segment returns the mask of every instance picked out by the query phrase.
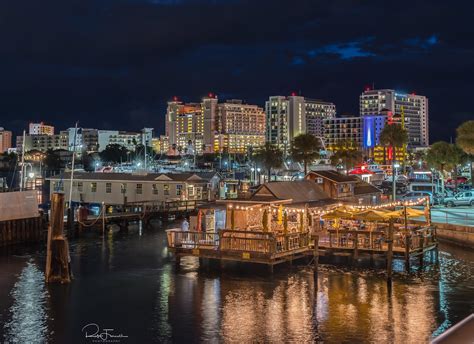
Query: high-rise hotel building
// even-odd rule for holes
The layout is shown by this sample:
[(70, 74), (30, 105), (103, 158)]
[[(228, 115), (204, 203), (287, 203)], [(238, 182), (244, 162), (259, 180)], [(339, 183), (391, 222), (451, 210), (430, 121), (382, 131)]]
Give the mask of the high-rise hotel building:
[(320, 138), (324, 136), (324, 129), (323, 125), (324, 119), (333, 118), (336, 112), (335, 105), (332, 103), (309, 99), (301, 96), (293, 95), (289, 96), (273, 96), (266, 102), (265, 107), (267, 125), (266, 138), (268, 142), (275, 144), (288, 155), (291, 144), (291, 141), (297, 136), (304, 133), (309, 133)]
[(255, 147), (262, 146), (265, 142), (265, 114), (262, 108), (255, 105), (244, 104), (241, 100), (230, 100), (219, 104), (216, 95), (211, 95), (202, 99), (201, 103), (184, 103), (176, 99), (169, 102), (166, 117), (166, 134), (170, 148), (175, 147), (181, 153), (195, 152), (199, 154), (224, 152), (235, 153), (245, 153), (249, 147)]
[(39, 123), (29, 123), (29, 135), (50, 135), (48, 136), (54, 135), (54, 126), (43, 124), (45, 123), (41, 122)]
[(428, 99), (424, 96), (414, 94), (400, 93), (390, 89), (372, 90), (368, 89), (361, 94), (360, 99), (360, 115), (376, 115), (380, 114), (384, 111), (391, 111), (395, 117), (400, 117), (402, 122), (408, 133), (409, 140), (408, 147), (425, 147), (429, 145), (428, 106)]

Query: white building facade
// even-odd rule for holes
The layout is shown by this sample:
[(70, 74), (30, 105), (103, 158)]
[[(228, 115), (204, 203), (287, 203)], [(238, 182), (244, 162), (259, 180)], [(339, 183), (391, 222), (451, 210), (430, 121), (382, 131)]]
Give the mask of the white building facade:
[(420, 95), (397, 92), (391, 89), (369, 90), (363, 92), (360, 96), (360, 115), (377, 115), (387, 110), (393, 112), (394, 115), (402, 118), (402, 123), (408, 132), (409, 141), (408, 146), (412, 148), (421, 147), (427, 147), (429, 144), (429, 119), (428, 98)]

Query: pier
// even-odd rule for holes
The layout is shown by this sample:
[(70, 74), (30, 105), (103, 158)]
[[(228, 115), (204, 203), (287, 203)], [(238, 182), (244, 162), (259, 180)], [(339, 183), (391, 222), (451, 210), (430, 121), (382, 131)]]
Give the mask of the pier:
[(195, 212), (197, 208), (202, 202), (192, 200), (190, 201), (179, 201), (157, 202), (153, 201), (143, 202), (132, 202), (119, 207), (115, 206), (102, 205), (99, 215), (91, 215), (83, 214), (80, 209), (78, 210), (77, 223), (77, 229), (81, 232), (88, 228), (101, 229), (105, 226), (112, 225), (118, 225), (121, 229), (125, 230), (130, 222), (139, 221), (146, 223), (153, 219), (159, 219), (166, 221), (172, 218), (177, 218), (185, 216), (192, 212)]

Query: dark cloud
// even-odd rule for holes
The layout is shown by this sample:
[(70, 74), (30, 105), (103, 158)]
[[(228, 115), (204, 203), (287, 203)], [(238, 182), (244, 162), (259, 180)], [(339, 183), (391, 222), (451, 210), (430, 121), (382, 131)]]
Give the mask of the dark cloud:
[(54, 123), (59, 129), (71, 126), (78, 119), (83, 126), (106, 128), (137, 129), (146, 126), (163, 131), (166, 101), (175, 94), (186, 100), (195, 100), (211, 91), (223, 97), (241, 98), (263, 105), (267, 96), (298, 91), (311, 98), (321, 98), (335, 102), (339, 112), (357, 113), (359, 94), (365, 85), (375, 83), (376, 87), (415, 91), (430, 97), (431, 136), (433, 140), (450, 138), (461, 121), (474, 117), (470, 102), (474, 67), (473, 28), (470, 24), (474, 5), (467, 1), (346, 1), (340, 0), (325, 2), (309, 0), (246, 0), (242, 1), (194, 0), (48, 0), (42, 1), (25, 0), (0, 2), (0, 102), (0, 125), (19, 131), (29, 120), (42, 120)]

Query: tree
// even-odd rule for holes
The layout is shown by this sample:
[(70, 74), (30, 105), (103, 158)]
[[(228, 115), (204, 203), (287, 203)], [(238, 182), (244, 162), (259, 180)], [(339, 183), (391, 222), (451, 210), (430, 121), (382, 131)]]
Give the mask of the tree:
[(62, 166), (62, 162), (60, 157), (58, 153), (51, 149), (50, 149), (46, 151), (46, 153), (45, 157), (43, 161), (43, 162), (47, 170), (51, 172), (56, 172), (60, 170)]
[(330, 158), (332, 166), (333, 165), (343, 164), (345, 170), (347, 175), (348, 174), (350, 167), (351, 169), (354, 165), (362, 160), (362, 153), (358, 147), (351, 141), (342, 142), (334, 148), (334, 152)]
[(392, 147), (393, 151), (392, 158), (392, 165), (394, 165), (396, 158), (396, 152), (397, 148), (402, 148), (408, 141), (408, 134), (406, 130), (399, 124), (395, 123), (393, 124), (385, 126), (380, 134), (380, 143), (387, 147)]
[(439, 141), (431, 145), (426, 155), (426, 160), (429, 166), (439, 171), (442, 178), (443, 191), (444, 193), (444, 174), (453, 170), (455, 170), (455, 178), (457, 181), (457, 166), (462, 163), (466, 160), (466, 156), (462, 150), (458, 146), (443, 141)]
[(128, 152), (126, 148), (118, 144), (109, 144), (103, 151), (99, 153), (101, 160), (105, 162), (116, 163), (127, 160), (127, 152)]
[(293, 160), (299, 162), (303, 162), (304, 166), (304, 174), (307, 174), (307, 165), (316, 159), (320, 156), (320, 143), (318, 139), (314, 136), (310, 134), (300, 134), (293, 139), (292, 144), (290, 150), (290, 154)]
[(459, 147), (467, 154), (474, 155), (474, 120), (465, 122), (457, 128), (457, 137), (456, 142)]
[(469, 159), (470, 163), (470, 167), (471, 183), (473, 183), (472, 178), (474, 174), (472, 167), (472, 163), (474, 156), (474, 120), (470, 120), (472, 121), (467, 121), (460, 125), (457, 129), (457, 135), (456, 142), (459, 147), (466, 153), (470, 155)]
[(267, 171), (268, 175), (268, 180), (271, 181), (271, 172), (272, 168), (278, 168), (282, 166), (283, 162), (283, 152), (276, 146), (272, 144), (267, 142), (265, 145), (256, 151), (253, 156), (253, 160), (258, 164), (262, 165)]
[(408, 134), (407, 130), (403, 128), (401, 124), (395, 123), (394, 124), (386, 125), (380, 134), (380, 143), (385, 146), (392, 148), (392, 160), (391, 158), (392, 166), (392, 182), (393, 196), (392, 194), (393, 202), (396, 198), (396, 186), (395, 165), (397, 148), (402, 148), (408, 141)]

